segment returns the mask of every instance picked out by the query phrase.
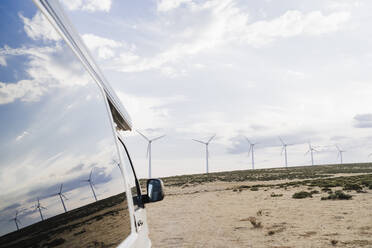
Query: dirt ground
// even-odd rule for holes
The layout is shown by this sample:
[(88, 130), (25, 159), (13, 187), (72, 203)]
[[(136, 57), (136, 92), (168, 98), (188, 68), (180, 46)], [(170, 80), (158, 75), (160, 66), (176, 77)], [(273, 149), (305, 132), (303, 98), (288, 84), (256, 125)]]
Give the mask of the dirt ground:
[[(314, 194), (312, 198), (298, 199), (293, 199), (292, 195), (296, 192), (303, 190), (309, 190), (305, 186), (273, 189), (269, 188), (261, 188), (257, 191), (246, 190), (234, 192), (230, 189), (240, 183), (216, 182), (195, 186), (166, 188), (166, 198), (160, 202), (146, 205), (151, 239), (154, 247), (278, 247), (372, 247), (372, 190), (368, 190), (366, 193), (346, 192), (354, 197), (350, 200), (319, 200), (323, 196), (327, 196), (327, 193)], [(256, 218), (256, 223), (261, 222), (261, 227), (253, 227), (250, 216)], [(272, 197), (272, 193), (283, 196)], [(321, 190), (315, 186), (313, 190)]]

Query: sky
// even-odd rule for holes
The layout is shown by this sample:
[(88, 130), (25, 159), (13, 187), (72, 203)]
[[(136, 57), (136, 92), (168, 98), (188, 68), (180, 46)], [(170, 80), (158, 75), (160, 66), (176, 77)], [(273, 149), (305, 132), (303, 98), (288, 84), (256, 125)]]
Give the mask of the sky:
[[(160, 0), (156, 1), (81, 1), (75, 4), (64, 2), (66, 12), (90, 49), (95, 59), (124, 104), (132, 118), (134, 127), (150, 137), (166, 134), (167, 136), (153, 144), (153, 176), (164, 176), (189, 173), (201, 173), (205, 171), (204, 146), (190, 139), (208, 140), (212, 135), (217, 134), (210, 146), (210, 171), (217, 171), (245, 169), (251, 168), (248, 152), (249, 146), (244, 136), (257, 143), (255, 150), (256, 168), (281, 167), (284, 163), (279, 136), (287, 143), (294, 145), (288, 147), (288, 166), (311, 165), (310, 155), (305, 155), (310, 141), (319, 151), (314, 156), (316, 164), (338, 163), (336, 144), (345, 152), (343, 156), (344, 162), (367, 162), (372, 151), (371, 134), (372, 123), (371, 98), (372, 51), (370, 23), (372, 2), (356, 0), (288, 1), (240, 1), (236, 0), (182, 1)], [(127, 140), (140, 176), (146, 176), (146, 141), (133, 131)]]
[[(133, 121), (133, 130), (139, 130), (150, 138), (166, 134), (164, 138), (154, 142), (152, 148), (152, 175), (156, 177), (205, 172), (205, 147), (191, 139), (208, 140), (213, 134), (217, 135), (209, 146), (210, 155), (209, 168), (211, 172), (250, 169), (249, 146), (245, 138), (258, 143), (255, 147), (255, 168), (284, 167), (279, 135), (288, 145), (288, 166), (311, 165), (311, 159), (307, 151), (309, 141), (319, 151), (314, 154), (315, 164), (338, 163), (336, 144), (344, 151), (344, 163), (367, 162), (372, 151), (371, 133), (372, 123), (372, 86), (371, 81), (372, 67), (371, 16), (372, 2), (365, 0), (315, 0), (249, 1), (227, 0), (165, 0), (133, 1), (101, 0), (63, 0), (62, 4), (68, 17), (82, 37), (97, 63), (126, 108)], [(79, 182), (94, 168), (98, 167), (96, 177), (97, 184), (119, 183), (120, 177), (111, 161), (117, 156), (113, 150), (113, 142), (102, 99), (95, 84), (60, 37), (30, 1), (7, 1), (0, 4), (0, 29), (3, 34), (0, 40), (0, 178), (3, 183), (0, 187), (4, 201), (0, 202), (0, 209), (5, 209), (7, 219), (15, 210), (7, 207), (29, 204), (23, 212), (35, 216), (26, 221), (33, 222), (38, 215), (30, 209), (37, 191), (43, 196), (53, 193), (60, 183), (66, 182), (66, 190), (71, 197), (80, 195), (88, 201), (92, 201), (89, 190), (83, 191)], [(133, 131), (123, 132), (138, 176), (143, 179), (148, 173), (145, 139)], [(44, 201), (55, 215), (61, 208), (58, 199), (46, 198)], [(100, 191), (99, 196), (114, 194)], [(41, 173), (33, 173), (36, 167)]]

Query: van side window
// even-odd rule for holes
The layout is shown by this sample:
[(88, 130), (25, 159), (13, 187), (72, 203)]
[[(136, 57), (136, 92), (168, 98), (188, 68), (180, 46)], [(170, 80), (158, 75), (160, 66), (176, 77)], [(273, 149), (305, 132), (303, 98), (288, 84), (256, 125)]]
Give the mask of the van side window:
[(124, 158), (123, 165), (125, 168), (126, 173), (127, 171), (127, 177), (129, 180), (129, 186), (130, 186), (133, 199), (133, 201), (135, 208), (139, 207), (143, 207), (142, 201), (141, 198), (141, 190), (140, 185), (136, 176), (134, 168), (133, 169), (129, 156), (128, 158), (129, 153), (127, 154), (126, 148), (124, 143), (122, 139), (120, 137), (119, 140), (120, 142), (119, 149)]

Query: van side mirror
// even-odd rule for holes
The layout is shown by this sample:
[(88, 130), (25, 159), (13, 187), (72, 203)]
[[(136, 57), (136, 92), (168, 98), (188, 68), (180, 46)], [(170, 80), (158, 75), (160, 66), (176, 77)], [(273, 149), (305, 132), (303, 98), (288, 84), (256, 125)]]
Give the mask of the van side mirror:
[(162, 180), (158, 179), (149, 179), (147, 182), (147, 196), (146, 203), (156, 202), (159, 201), (163, 200), (164, 196), (164, 192), (163, 188), (164, 188)]

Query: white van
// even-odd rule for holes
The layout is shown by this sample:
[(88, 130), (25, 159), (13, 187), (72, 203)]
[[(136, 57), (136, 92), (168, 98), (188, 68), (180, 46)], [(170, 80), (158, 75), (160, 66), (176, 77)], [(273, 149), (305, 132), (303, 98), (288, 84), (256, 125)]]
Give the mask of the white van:
[(30, 1), (1, 1), (0, 8), (1, 23), (0, 54), (0, 217), (0, 247), (150, 247), (151, 243), (148, 234), (145, 206), (148, 203), (162, 200), (164, 196), (162, 180), (150, 178), (147, 182), (147, 194), (143, 194), (126, 143), (132, 127), (130, 118), (121, 102), (102, 74), (79, 35), (75, 30), (57, 0), (34, 0), (34, 4)]

